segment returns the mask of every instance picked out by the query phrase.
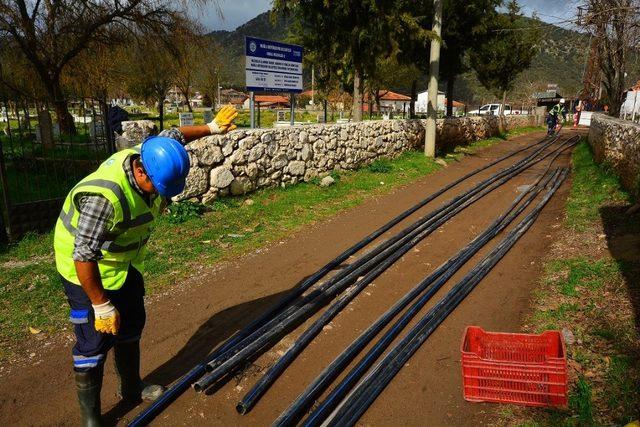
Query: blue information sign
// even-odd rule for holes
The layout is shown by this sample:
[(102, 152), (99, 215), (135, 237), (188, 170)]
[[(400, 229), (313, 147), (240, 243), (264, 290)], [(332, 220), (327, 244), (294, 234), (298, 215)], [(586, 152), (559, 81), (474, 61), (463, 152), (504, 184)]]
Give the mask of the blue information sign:
[(303, 50), (301, 46), (250, 37), (245, 37), (246, 73), (246, 90), (252, 91), (302, 92), (302, 66)]

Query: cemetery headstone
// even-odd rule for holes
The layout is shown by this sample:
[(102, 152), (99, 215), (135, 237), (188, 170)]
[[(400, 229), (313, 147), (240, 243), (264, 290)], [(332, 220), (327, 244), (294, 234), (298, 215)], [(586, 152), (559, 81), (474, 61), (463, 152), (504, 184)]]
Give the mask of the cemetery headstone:
[(193, 114), (189, 112), (185, 113), (179, 113), (179, 126), (192, 126), (194, 123)]
[[(38, 141), (40, 142), (45, 149), (49, 149), (53, 148), (54, 144), (54, 131), (51, 116), (48, 110), (40, 110), (38, 113), (38, 128), (36, 133)], [(59, 126), (58, 128), (58, 134), (59, 132)]]

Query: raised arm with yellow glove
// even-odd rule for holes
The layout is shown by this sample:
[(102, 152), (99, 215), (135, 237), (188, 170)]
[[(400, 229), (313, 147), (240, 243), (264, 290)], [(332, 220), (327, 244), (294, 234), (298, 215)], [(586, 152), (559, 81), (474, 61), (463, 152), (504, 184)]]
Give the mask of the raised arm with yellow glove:
[(213, 120), (213, 121), (207, 124), (210, 130), (211, 134), (221, 134), (226, 132), (231, 131), (237, 127), (232, 121), (237, 117), (238, 113), (234, 107), (230, 105), (226, 105), (221, 108)]
[(230, 105), (228, 105), (221, 108), (213, 120), (205, 125), (183, 126), (178, 128), (182, 133), (186, 142), (190, 142), (197, 139), (216, 134), (223, 134), (233, 130), (237, 127), (232, 121), (237, 117), (238, 113), (234, 107)]

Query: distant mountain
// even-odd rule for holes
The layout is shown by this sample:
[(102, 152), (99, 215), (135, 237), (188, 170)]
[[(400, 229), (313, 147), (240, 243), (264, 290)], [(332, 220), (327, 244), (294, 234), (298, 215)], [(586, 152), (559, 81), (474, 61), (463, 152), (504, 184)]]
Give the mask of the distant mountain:
[(222, 83), (226, 85), (242, 88), (245, 83), (245, 75), (244, 40), (245, 36), (251, 36), (278, 41), (284, 41), (288, 33), (290, 20), (279, 16), (276, 21), (272, 22), (270, 12), (266, 12), (259, 15), (232, 31), (215, 31), (208, 34), (211, 37), (221, 46), (224, 57), (225, 67), (225, 74)]
[[(530, 20), (531, 25), (540, 25), (542, 32), (541, 47), (530, 68), (519, 76), (515, 89), (509, 98), (523, 100), (527, 98), (535, 91), (544, 89), (548, 83), (558, 84), (560, 93), (568, 98), (575, 96), (581, 87), (584, 68), (587, 59), (589, 39), (587, 35), (538, 21)], [(272, 23), (270, 11), (256, 17), (232, 31), (216, 31), (209, 34), (223, 49), (226, 65), (226, 74), (222, 83), (240, 88), (244, 87), (244, 36), (254, 36), (279, 41), (285, 41), (289, 31), (290, 20), (280, 17)], [(457, 79), (454, 94), (455, 99), (472, 104), (495, 99), (494, 95), (486, 91), (479, 83), (473, 72), (467, 72)], [(420, 89), (426, 89), (426, 75), (418, 78)], [(394, 87), (393, 89), (409, 94), (410, 88)]]

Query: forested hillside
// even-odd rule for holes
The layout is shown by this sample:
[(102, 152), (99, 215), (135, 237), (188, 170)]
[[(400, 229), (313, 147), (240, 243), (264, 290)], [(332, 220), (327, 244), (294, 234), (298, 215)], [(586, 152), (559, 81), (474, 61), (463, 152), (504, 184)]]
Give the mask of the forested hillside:
[[(519, 76), (516, 88), (508, 97), (514, 101), (525, 101), (534, 91), (543, 90), (550, 83), (558, 84), (562, 94), (568, 97), (575, 96), (581, 86), (582, 76), (587, 58), (589, 39), (587, 35), (530, 19), (531, 26), (538, 25), (542, 27), (542, 38), (539, 53), (528, 70)], [(288, 20), (282, 17), (272, 22), (270, 12), (259, 15), (233, 31), (217, 31), (210, 34), (221, 46), (225, 57), (221, 59), (226, 64), (223, 84), (241, 88), (244, 84), (244, 37), (248, 35), (282, 41), (286, 40), (289, 30)], [(468, 103), (477, 103), (490, 100), (494, 95), (486, 91), (475, 78), (474, 73), (470, 71), (460, 76), (456, 83), (455, 98)], [(426, 75), (421, 75), (418, 80), (426, 89)], [(390, 89), (399, 90), (408, 94), (410, 87), (396, 87)]]

